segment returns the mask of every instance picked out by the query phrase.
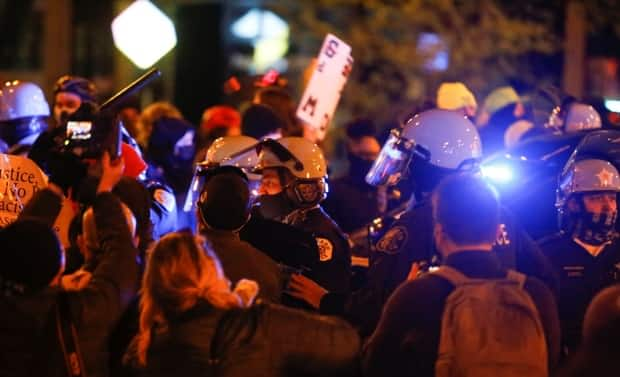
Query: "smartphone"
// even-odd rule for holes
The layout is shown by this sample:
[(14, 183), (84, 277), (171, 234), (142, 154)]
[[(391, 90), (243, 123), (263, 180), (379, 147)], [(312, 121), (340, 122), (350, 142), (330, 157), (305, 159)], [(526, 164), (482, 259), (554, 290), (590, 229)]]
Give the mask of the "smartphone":
[(92, 122), (88, 121), (67, 121), (67, 136), (70, 140), (74, 140), (81, 141), (90, 140), (92, 136)]

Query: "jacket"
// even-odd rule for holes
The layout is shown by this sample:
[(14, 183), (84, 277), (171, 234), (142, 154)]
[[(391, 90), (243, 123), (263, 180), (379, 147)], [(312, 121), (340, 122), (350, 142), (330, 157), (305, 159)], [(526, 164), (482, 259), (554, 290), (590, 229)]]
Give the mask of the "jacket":
[(583, 320), (588, 306), (596, 294), (605, 288), (614, 284), (620, 283), (620, 241), (615, 240), (609, 244), (595, 257), (590, 254), (567, 234), (561, 233), (554, 236), (541, 240), (540, 246), (551, 262), (560, 282), (558, 306), (562, 329), (563, 344), (567, 353), (575, 351), (581, 339)]
[[(77, 332), (87, 376), (107, 376), (107, 366), (108, 360), (107, 339), (116, 322), (136, 294), (138, 287), (138, 274), (137, 251), (133, 245), (119, 201), (112, 193), (100, 193), (93, 204), (99, 240), (104, 253), (100, 264), (93, 273), (91, 281), (84, 289), (68, 293), (69, 306)], [(56, 329), (55, 305), (59, 294), (59, 287), (48, 287), (29, 296), (0, 297), (0, 376), (66, 376), (66, 370)], [(60, 209), (60, 198), (47, 189), (38, 192), (25, 209), (21, 216), (36, 217), (48, 222), (56, 217), (50, 209)]]
[[(439, 343), (442, 316), (447, 297), (456, 288), (450, 282), (436, 275), (427, 274), (414, 280), (406, 282), (400, 286), (388, 300), (377, 328), (364, 347), (363, 356), (363, 370), (365, 376), (434, 376), (434, 369)], [(550, 368), (556, 365), (559, 354), (559, 321), (553, 293), (538, 279), (528, 277), (524, 287), (537, 307), (544, 330), (547, 343)], [(506, 277), (506, 273), (496, 256), (488, 252), (474, 250), (455, 253), (446, 258), (445, 264), (457, 269), (470, 278), (495, 279)]]
[[(345, 315), (350, 321), (360, 327), (363, 334), (369, 334), (375, 327), (382, 309), (387, 299), (398, 286), (407, 279), (412, 263), (416, 262), (422, 264), (422, 270), (435, 262), (436, 253), (433, 237), (433, 229), (432, 210), (430, 202), (426, 202), (404, 213), (375, 244), (376, 251), (370, 256), (370, 265), (365, 285), (360, 289), (347, 296), (334, 293), (327, 294), (321, 301), (321, 313)], [(504, 268), (514, 269), (529, 276), (535, 277), (546, 283), (555, 292), (557, 285), (551, 264), (530, 237), (520, 228), (506, 211), (502, 211), (501, 216), (503, 234), (497, 240), (493, 250)]]
[(248, 243), (240, 239), (238, 234), (232, 231), (207, 229), (204, 233), (221, 262), (225, 274), (231, 281), (234, 286), (240, 280), (245, 278), (256, 281), (260, 289), (257, 297), (276, 303), (279, 303), (282, 290), (282, 281), (279, 268), (275, 261)]
[(223, 310), (214, 308), (207, 301), (202, 301), (188, 311), (169, 321), (166, 332), (154, 331), (147, 357), (146, 375), (155, 377), (172, 376), (241, 376), (245, 377), (310, 376), (350, 376), (357, 373), (360, 338), (353, 328), (340, 319), (320, 316), (271, 304), (256, 305), (248, 309)]

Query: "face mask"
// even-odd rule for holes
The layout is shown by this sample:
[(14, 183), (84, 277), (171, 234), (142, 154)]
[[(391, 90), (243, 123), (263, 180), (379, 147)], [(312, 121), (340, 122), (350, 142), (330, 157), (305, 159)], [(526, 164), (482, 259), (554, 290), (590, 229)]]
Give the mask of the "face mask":
[(366, 159), (365, 159), (353, 154), (349, 153), (348, 155), (349, 167), (349, 175), (356, 180), (364, 181), (367, 174), (375, 161)]
[(592, 245), (600, 245), (613, 239), (616, 233), (615, 231), (615, 227), (617, 216), (617, 212), (610, 212), (598, 214), (587, 212), (580, 212), (573, 215), (573, 222), (572, 233), (573, 237)]
[(265, 218), (280, 221), (295, 209), (291, 204), (286, 195), (285, 190), (275, 195), (262, 195), (257, 198), (257, 204), (259, 213)]

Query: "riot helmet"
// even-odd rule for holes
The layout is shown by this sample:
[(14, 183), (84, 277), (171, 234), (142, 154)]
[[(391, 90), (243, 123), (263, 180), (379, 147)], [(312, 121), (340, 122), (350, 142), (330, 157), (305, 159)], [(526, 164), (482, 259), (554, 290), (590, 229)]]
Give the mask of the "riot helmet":
[(46, 118), (50, 115), (50, 110), (48, 104), (40, 87), (33, 83), (15, 80), (5, 82), (0, 88), (0, 138), (7, 144), (10, 153), (13, 147), (19, 145), (29, 145), (33, 144), (39, 134), (47, 128)]
[(482, 155), (482, 148), (478, 132), (473, 124), (463, 115), (450, 110), (432, 109), (415, 115), (406, 122), (402, 128), (392, 130), (378, 157), (366, 177), (366, 181), (372, 185), (395, 185), (412, 167), (412, 160), (416, 159), (428, 165), (434, 169), (439, 169), (447, 172), (464, 169), (473, 166)]
[[(257, 165), (254, 172), (263, 175), (263, 184), (266, 170), (277, 171), (280, 179), (281, 188), (287, 199), (292, 205), (293, 209), (304, 209), (311, 208), (319, 204), (326, 196), (328, 191), (327, 182), (327, 165), (321, 149), (315, 144), (308, 140), (301, 137), (287, 137), (277, 140), (266, 139), (258, 145), (259, 152)], [(261, 194), (266, 194), (263, 189)]]
[[(561, 229), (590, 244), (597, 245), (608, 241), (615, 236), (615, 226), (617, 215), (616, 197), (620, 189), (620, 176), (617, 169), (608, 161), (597, 159), (584, 159), (577, 161), (570, 161), (559, 177), (556, 195), (556, 207), (558, 211)], [(593, 200), (601, 202), (611, 194), (613, 205), (604, 202), (595, 209), (589, 202)]]
[(567, 134), (576, 133), (582, 131), (601, 129), (602, 125), (600, 114), (590, 105), (569, 100), (559, 106), (555, 107), (551, 113), (545, 127), (553, 130), (558, 133)]
[(251, 137), (242, 135), (221, 137), (215, 140), (208, 149), (205, 160), (197, 164), (184, 207), (184, 212), (189, 212), (196, 203), (203, 189), (206, 177), (210, 171), (221, 166), (230, 166), (238, 168), (246, 175), (251, 196), (254, 197), (257, 195), (257, 189), (260, 182), (260, 176), (251, 172), (258, 162), (258, 156), (256, 150), (257, 140)]

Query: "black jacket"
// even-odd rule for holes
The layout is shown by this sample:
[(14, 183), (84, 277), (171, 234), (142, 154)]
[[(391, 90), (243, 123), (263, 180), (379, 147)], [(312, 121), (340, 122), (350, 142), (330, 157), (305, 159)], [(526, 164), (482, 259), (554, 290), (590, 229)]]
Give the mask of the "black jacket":
[(346, 376), (355, 375), (358, 369), (359, 338), (355, 330), (342, 320), (314, 315), (301, 311), (270, 304), (257, 305), (249, 309), (222, 310), (213, 308), (209, 303), (202, 301), (190, 310), (169, 322), (167, 331), (162, 333), (155, 331), (147, 356), (146, 375), (155, 377), (174, 376), (232, 376), (255, 377), (298, 376)]
[[(366, 344), (363, 353), (363, 371), (366, 376), (434, 376), (434, 367), (437, 355), (443, 310), (447, 297), (455, 288), (450, 282), (436, 275), (427, 274), (419, 278), (402, 284), (389, 299), (384, 310), (377, 328)], [(550, 366), (553, 367), (557, 361), (559, 353), (559, 327), (558, 316), (553, 295), (545, 285), (536, 279), (527, 278), (524, 288), (533, 300), (539, 312), (547, 343)], [(480, 251), (464, 251), (449, 256), (444, 264), (457, 269), (469, 277), (493, 279), (506, 277), (506, 271), (501, 268), (499, 261), (492, 253)]]
[(331, 291), (338, 292), (349, 292), (351, 276), (351, 250), (347, 238), (337, 225), (323, 210), (319, 205), (318, 207), (302, 211), (299, 210), (288, 215), (286, 222), (291, 225), (314, 235), (318, 249), (318, 258), (312, 270), (306, 275), (315, 281), (320, 285)]
[[(137, 250), (133, 247), (131, 237), (118, 199), (110, 192), (97, 195), (94, 205), (95, 220), (99, 239), (104, 254), (88, 285), (82, 290), (68, 293), (69, 305), (77, 332), (86, 370), (89, 376), (106, 376), (108, 359), (107, 339), (116, 322), (136, 294), (138, 286)], [(15, 297), (0, 297), (0, 376), (27, 376), (32, 375), (67, 376), (61, 353), (56, 329), (55, 306), (59, 292), (58, 287), (50, 287), (31, 295)], [(60, 198), (48, 190), (41, 190), (29, 203), (22, 216), (37, 217), (48, 222), (56, 216), (48, 209), (60, 208)]]
[[(331, 293), (325, 296), (321, 303), (321, 312), (325, 314), (338, 314), (343, 315), (360, 328), (363, 334), (371, 333), (377, 322), (383, 306), (389, 296), (408, 276), (412, 263), (417, 262), (429, 266), (437, 254), (434, 246), (433, 231), (432, 208), (428, 201), (402, 215), (375, 244), (375, 252), (371, 255), (366, 284), (359, 290), (347, 296)], [(538, 247), (524, 231), (518, 227), (508, 213), (503, 212), (501, 219), (504, 223), (504, 234), (497, 240), (494, 250), (504, 268), (511, 268), (530, 276), (538, 278), (549, 285), (552, 291), (556, 290), (557, 284), (550, 264)]]
[(580, 342), (582, 330), (582, 325), (587, 307), (596, 294), (605, 288), (616, 283), (620, 283), (620, 242), (617, 240), (606, 246), (598, 256), (594, 257), (578, 244), (569, 236), (561, 233), (540, 241), (540, 247), (550, 260), (559, 279), (559, 312), (562, 328), (563, 344), (568, 352), (574, 351)]

